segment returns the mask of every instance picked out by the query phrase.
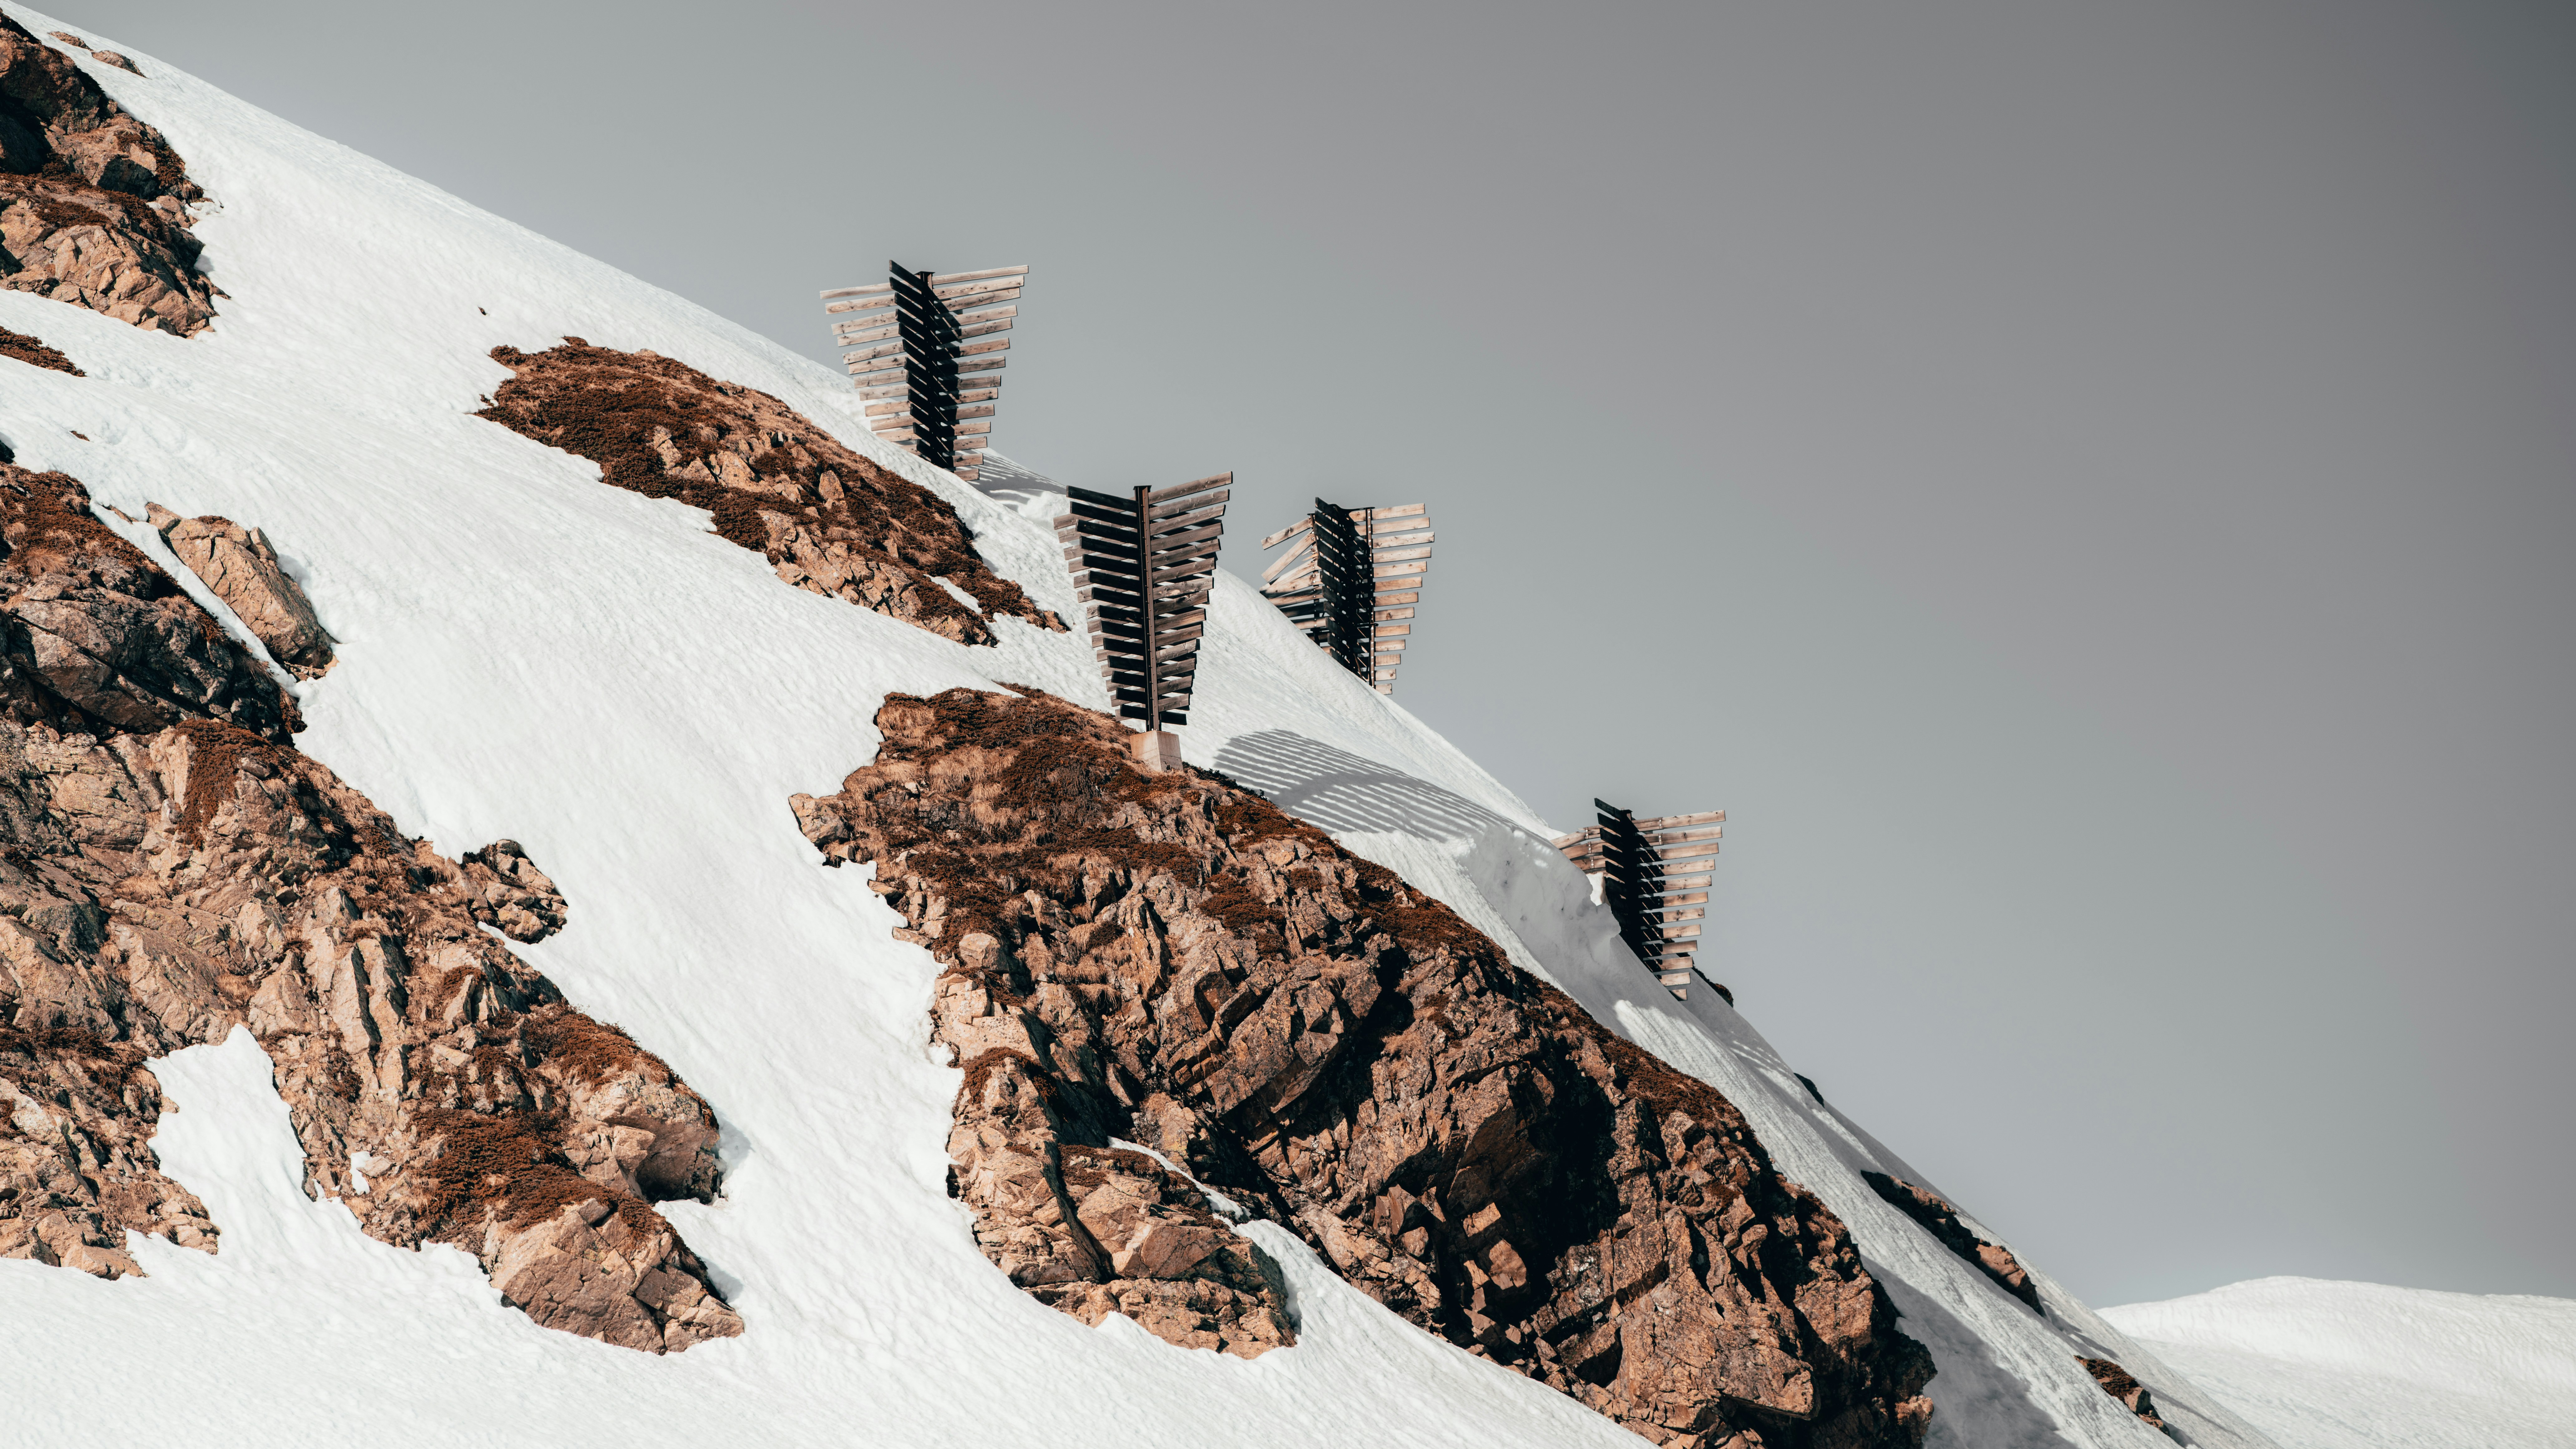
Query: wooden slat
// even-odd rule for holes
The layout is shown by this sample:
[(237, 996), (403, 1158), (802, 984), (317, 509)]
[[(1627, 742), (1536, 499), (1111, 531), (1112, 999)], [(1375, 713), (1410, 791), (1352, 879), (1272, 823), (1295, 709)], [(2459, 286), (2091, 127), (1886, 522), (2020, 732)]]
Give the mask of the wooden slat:
[(1148, 517), (1156, 522), (1157, 526), (1179, 514), (1224, 505), (1230, 498), (1230, 488), (1222, 488), (1212, 492), (1193, 497), (1185, 501), (1154, 505), (1148, 504)]
[(1002, 369), (1007, 365), (1008, 358), (995, 356), (961, 364), (958, 370), (961, 374), (986, 372)]
[(1406, 505), (1380, 506), (1364, 510), (1367, 521), (1374, 522), (1378, 520), (1418, 516), (1427, 512), (1427, 504), (1408, 504)]
[(961, 339), (985, 336), (1010, 330), (1013, 325), (1012, 319), (1004, 319), (963, 327), (958, 334)]
[(1666, 845), (1690, 843), (1701, 840), (1721, 838), (1723, 831), (1722, 824), (1687, 828), (1654, 830), (1640, 830), (1641, 835), (1652, 841)]
[(1427, 559), (1433, 556), (1433, 550), (1429, 547), (1415, 548), (1381, 548), (1374, 551), (1372, 560), (1379, 565), (1416, 559)]
[(1634, 822), (1641, 831), (1681, 828), (1712, 822), (1723, 822), (1727, 816), (1724, 809), (1694, 814), (1640, 819)]
[(1175, 515), (1153, 518), (1149, 524), (1159, 547), (1168, 541), (1176, 541), (1182, 531), (1221, 520), (1226, 505), (1221, 502), (1205, 508), (1196, 508), (1197, 500), (1192, 500), (1192, 511)]
[(893, 298), (880, 298), (880, 299), (834, 302), (826, 305), (825, 310), (827, 314), (839, 314), (870, 310), (891, 305)]
[(1291, 569), (1311, 564), (1313, 559), (1311, 551), (1300, 548), (1292, 550), (1269, 565), (1261, 576), (1266, 585)]
[(905, 398), (909, 392), (908, 383), (896, 382), (882, 385), (859, 384), (858, 396), (863, 402)]
[(1162, 503), (1212, 488), (1229, 487), (1234, 476), (1230, 471), (1172, 487), (1153, 491), (1148, 494), (1148, 505)]
[(1266, 551), (1291, 536), (1310, 530), (1312, 521), (1310, 516), (1300, 519), (1288, 526), (1265, 537), (1259, 546)]
[(954, 283), (977, 281), (989, 278), (1008, 276), (1026, 276), (1030, 269), (1027, 265), (947, 274), (935, 274), (928, 279), (933, 288)]
[(899, 327), (880, 325), (862, 325), (835, 329), (835, 346), (856, 346), (901, 335)]
[(827, 301), (842, 298), (865, 296), (891, 292), (892, 282), (878, 282), (862, 286), (824, 290), (819, 294), (821, 299)]
[(1720, 852), (1720, 842), (1709, 842), (1704, 844), (1687, 845), (1674, 849), (1659, 850), (1662, 859), (1667, 862), (1713, 856)]
[(1006, 292), (1016, 295), (1024, 284), (1017, 276), (997, 276), (992, 280), (946, 284), (934, 282), (930, 289), (932, 296), (955, 310), (959, 305), (957, 299)]

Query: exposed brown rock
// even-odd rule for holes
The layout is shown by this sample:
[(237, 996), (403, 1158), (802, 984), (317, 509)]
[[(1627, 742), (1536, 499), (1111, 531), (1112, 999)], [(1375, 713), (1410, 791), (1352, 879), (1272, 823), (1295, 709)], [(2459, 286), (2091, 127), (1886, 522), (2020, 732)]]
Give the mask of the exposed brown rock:
[(102, 63), (138, 76), (142, 74), (130, 58), (121, 53), (107, 50), (92, 50), (91, 54), (92, 58)]
[(874, 861), (876, 889), (943, 964), (931, 1017), (966, 1066), (949, 1147), (984, 1252), (1037, 1297), (1090, 1320), (1125, 1305), (1160, 1337), (1250, 1354), (1287, 1335), (1280, 1299), (1243, 1239), (1222, 1237), (1189, 1190), (1111, 1140), (1151, 1147), (1244, 1207), (1296, 1231), (1350, 1282), (1426, 1330), (1558, 1388), (1661, 1444), (1776, 1448), (1914, 1445), (1928, 1422), (1929, 1355), (1905, 1335), (1842, 1225), (1815, 1197), (1780, 1177), (1742, 1116), (1718, 1094), (1613, 1034), (1440, 905), (1245, 791), (1206, 771), (1138, 772), (1114, 720), (1060, 701), (953, 690), (928, 700), (893, 695), (877, 715), (881, 753), (830, 798), (791, 800), (802, 829), (830, 861)]
[(166, 573), (90, 513), (86, 491), (69, 476), (0, 465), (0, 711), (26, 722), (43, 721), (69, 733), (153, 732), (193, 719), (221, 720), (262, 736), (279, 737), (302, 726), (292, 701), (260, 669), (244, 666), (245, 655)]
[[(715, 379), (653, 352), (620, 352), (571, 339), (535, 355), (500, 346), (491, 355), (516, 373), (478, 415), (601, 465), (603, 482), (651, 496), (676, 498), (712, 513), (715, 533), (766, 556), (787, 583), (875, 610), (966, 644), (992, 643), (989, 621), (1006, 614), (1060, 632), (1064, 623), (986, 565), (951, 504), (854, 453), (771, 395)], [(977, 601), (974, 609), (960, 603), (939, 583), (943, 578)]]
[(0, 356), (78, 376), (87, 375), (65, 355), (33, 336), (0, 327)]
[(186, 205), (202, 195), (158, 130), (131, 116), (67, 58), (0, 14), (0, 285), (74, 303), (139, 326), (191, 336), (212, 320), (214, 288), (193, 266), (202, 247), (190, 231)]
[(715, 1117), (705, 1101), (619, 1030), (585, 1017), (477, 923), (537, 940), (563, 921), (563, 898), (514, 844), (502, 841), (457, 863), (443, 859), (290, 743), (291, 715), (267, 673), (137, 551), (92, 519), (74, 480), (0, 467), (1, 584), (10, 673), (0, 697), (0, 1095), (11, 1108), (0, 1134), (0, 1252), (114, 1275), (132, 1270), (122, 1234), (141, 1231), (212, 1251), (217, 1234), (197, 1200), (161, 1174), (149, 1148), (161, 1097), (144, 1060), (248, 1025), (265, 1050), (307, 1158), (307, 1191), (341, 1197), (371, 1235), (398, 1245), (448, 1241), (478, 1255), (505, 1296), (542, 1323), (644, 1350), (671, 1350), (742, 1329), (652, 1201), (711, 1197), (718, 1185)]
[(1950, 1203), (1925, 1189), (1883, 1173), (1863, 1171), (1862, 1176), (1881, 1198), (1905, 1212), (1955, 1254), (1975, 1266), (2001, 1288), (2037, 1313), (2042, 1309), (2036, 1286), (2008, 1248), (1979, 1238), (1965, 1226)]
[(320, 623), (304, 589), (287, 573), (265, 533), (216, 516), (183, 518), (158, 504), (148, 505), (148, 520), (177, 555), (234, 613), (277, 661), (301, 678), (318, 678), (332, 666), (334, 641)]
[(2172, 1436), (2173, 1432), (2156, 1410), (2150, 1391), (2113, 1360), (2077, 1355), (2077, 1361), (2083, 1365), (2105, 1392), (2151, 1426)]

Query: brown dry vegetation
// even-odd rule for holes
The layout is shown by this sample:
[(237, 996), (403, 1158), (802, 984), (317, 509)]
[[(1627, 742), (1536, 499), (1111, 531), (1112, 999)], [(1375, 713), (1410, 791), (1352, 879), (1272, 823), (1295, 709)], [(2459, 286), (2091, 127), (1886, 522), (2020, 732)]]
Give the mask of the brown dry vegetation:
[[(568, 337), (562, 345), (533, 354), (501, 346), (491, 356), (515, 372), (478, 415), (600, 465), (602, 481), (650, 497), (675, 499), (709, 512), (714, 533), (770, 559), (790, 582), (898, 617), (963, 643), (991, 643), (990, 620), (1009, 615), (1055, 630), (1063, 624), (986, 565), (954, 508), (931, 492), (868, 461), (769, 394), (715, 379), (652, 352), (620, 352)], [(976, 600), (981, 612), (961, 604), (939, 586), (944, 578)]]
[(0, 356), (77, 376), (86, 376), (83, 370), (73, 364), (67, 356), (34, 336), (0, 328)]

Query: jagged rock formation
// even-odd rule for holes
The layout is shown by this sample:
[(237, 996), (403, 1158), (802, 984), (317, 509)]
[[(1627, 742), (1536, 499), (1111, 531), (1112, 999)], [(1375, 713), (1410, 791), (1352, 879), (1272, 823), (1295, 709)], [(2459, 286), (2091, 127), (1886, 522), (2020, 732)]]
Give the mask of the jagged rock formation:
[(1862, 1176), (1880, 1197), (1907, 1214), (1956, 1255), (1975, 1266), (1999, 1287), (2037, 1313), (2043, 1310), (2036, 1286), (2008, 1248), (1979, 1238), (1965, 1226), (1950, 1203), (1925, 1189), (1883, 1173), (1863, 1170)]
[(64, 372), (74, 376), (86, 376), (84, 372), (65, 355), (34, 336), (0, 328), (0, 355), (36, 366)]
[[(568, 337), (562, 345), (534, 354), (500, 346), (491, 355), (515, 372), (478, 415), (599, 464), (604, 482), (654, 497), (674, 497), (712, 513), (715, 533), (765, 555), (786, 582), (906, 621), (968, 645), (992, 643), (990, 620), (1007, 615), (1059, 632), (1065, 625), (987, 567), (951, 504), (854, 453), (771, 395), (715, 379), (652, 351), (620, 352)], [(975, 600), (975, 608), (958, 602), (939, 581), (943, 579)]]
[(2109, 1396), (2120, 1402), (2153, 1428), (2172, 1436), (2174, 1432), (2156, 1410), (2150, 1391), (2113, 1360), (2078, 1355), (2077, 1359)]
[(1181, 1184), (1112, 1140), (1153, 1148), (1196, 1179), (1300, 1234), (1351, 1283), (1427, 1330), (1554, 1386), (1660, 1443), (1681, 1446), (1898, 1446), (1920, 1442), (1930, 1356), (1904, 1334), (1841, 1224), (1815, 1197), (1780, 1177), (1740, 1114), (1715, 1091), (1632, 1046), (1524, 971), (1444, 907), (1220, 777), (1194, 770), (1141, 774), (1115, 721), (1057, 700), (953, 690), (928, 700), (893, 695), (877, 715), (881, 753), (831, 797), (790, 802), (806, 835), (830, 861), (874, 861), (876, 889), (944, 965), (931, 1015), (966, 1067), (950, 1141), (954, 1190), (973, 1210), (983, 1251), (1035, 1295), (1087, 1320), (1124, 1308), (1166, 1339), (1255, 1353), (1284, 1326), (1279, 1297), (1243, 1239), (1225, 1240)]
[(450, 1242), (480, 1256), (505, 1297), (548, 1325), (655, 1352), (742, 1330), (652, 1201), (714, 1194), (716, 1121), (707, 1103), (622, 1033), (581, 1014), (477, 923), (534, 941), (563, 923), (565, 902), (515, 844), (504, 841), (451, 863), (291, 745), (294, 710), (265, 671), (140, 553), (93, 518), (74, 479), (0, 466), (0, 624), (7, 626), (5, 690), (0, 690), (0, 1103), (0, 1252), (113, 1276), (134, 1270), (122, 1234), (136, 1230), (213, 1251), (218, 1233), (196, 1198), (161, 1174), (149, 1148), (161, 1101), (145, 1059), (249, 1026), (267, 1053), (307, 1158), (307, 1191), (341, 1197), (370, 1234), (397, 1245)]
[[(212, 321), (214, 288), (194, 267), (202, 247), (190, 231), (186, 205), (202, 195), (159, 132), (128, 113), (70, 60), (0, 13), (0, 285), (80, 305), (145, 328), (191, 336)], [(132, 70), (125, 58), (100, 51), (99, 59)]]
[(149, 522), (176, 554), (239, 618), (275, 660), (301, 678), (318, 678), (334, 663), (332, 636), (322, 627), (304, 590), (285, 570), (264, 532), (215, 516), (183, 518), (155, 503), (148, 507)]

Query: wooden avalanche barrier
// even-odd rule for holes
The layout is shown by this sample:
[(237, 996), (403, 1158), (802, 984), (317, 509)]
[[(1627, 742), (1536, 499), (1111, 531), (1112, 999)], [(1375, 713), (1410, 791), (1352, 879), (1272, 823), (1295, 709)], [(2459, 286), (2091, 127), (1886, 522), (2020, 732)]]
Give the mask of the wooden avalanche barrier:
[(1425, 504), (1346, 509), (1318, 499), (1313, 513), (1261, 541), (1265, 551), (1287, 542), (1289, 549), (1265, 570), (1262, 592), (1336, 660), (1382, 693), (1391, 695), (1431, 556), (1433, 537)]
[(889, 282), (822, 291), (837, 345), (850, 348), (842, 357), (856, 384), (872, 431), (968, 481), (976, 479), (991, 429), (1009, 340), (1028, 266), (943, 274), (911, 271), (891, 261)]
[(1619, 921), (1623, 941), (1677, 998), (1686, 996), (1725, 816), (1724, 810), (1645, 819), (1596, 799), (1597, 824), (1552, 841), (1584, 873), (1601, 877), (1603, 898)]
[(1131, 498), (1069, 487), (1069, 512), (1054, 520), (1079, 595), (1087, 608), (1089, 633), (1119, 716), (1143, 722), (1145, 731), (1135, 749), (1148, 768), (1167, 769), (1179, 764), (1178, 743), (1160, 726), (1186, 723), (1233, 474), (1229, 472), (1160, 490), (1137, 487)]

